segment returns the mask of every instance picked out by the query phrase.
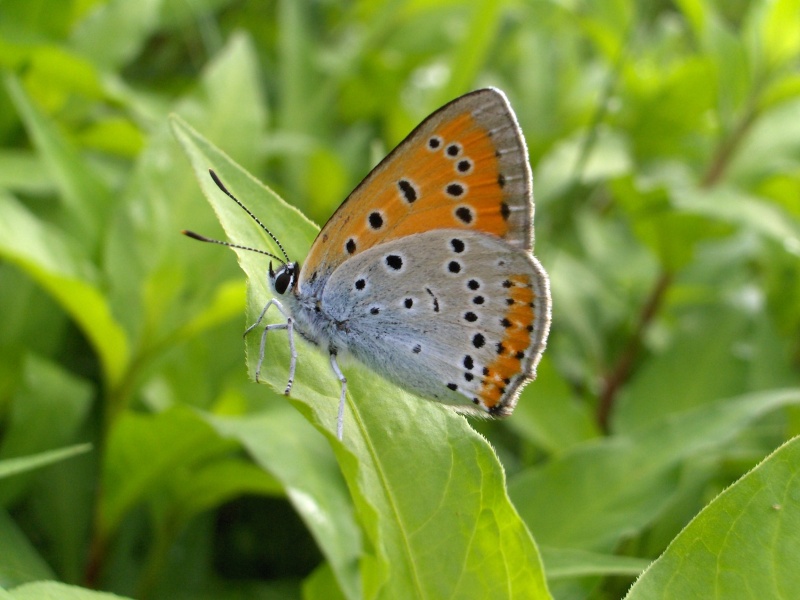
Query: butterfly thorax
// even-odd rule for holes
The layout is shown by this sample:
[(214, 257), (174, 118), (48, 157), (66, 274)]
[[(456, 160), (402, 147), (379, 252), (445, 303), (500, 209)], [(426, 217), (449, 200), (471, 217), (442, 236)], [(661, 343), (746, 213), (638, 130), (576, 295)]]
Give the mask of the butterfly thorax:
[(293, 318), (295, 330), (305, 339), (313, 344), (326, 347), (334, 353), (347, 348), (348, 320), (338, 320), (326, 311), (321, 300), (321, 291), (324, 286), (324, 281), (310, 282), (300, 277), (300, 267), (297, 262), (283, 266), (275, 272), (270, 270), (268, 278), (270, 286), (286, 305)]

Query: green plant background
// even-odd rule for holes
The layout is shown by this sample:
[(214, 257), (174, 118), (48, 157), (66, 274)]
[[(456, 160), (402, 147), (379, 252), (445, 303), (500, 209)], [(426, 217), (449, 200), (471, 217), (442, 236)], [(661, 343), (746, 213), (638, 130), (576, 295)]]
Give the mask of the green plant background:
[[(800, 454), (800, 58), (800, 0), (632, 2), (390, 0), (343, 2), (8, 0), (0, 5), (0, 371), (0, 599), (183, 598), (684, 598), (791, 597), (800, 587)], [(240, 337), (268, 298), (263, 257), (196, 243), (179, 234), (185, 228), (274, 251), (274, 245), (210, 182), (209, 167), (279, 235), (292, 257), (301, 261), (320, 225), (375, 163), (433, 109), (463, 93), (490, 84), (508, 94), (529, 144), (536, 197), (536, 253), (553, 278), (553, 329), (537, 380), (525, 389), (514, 416), (502, 422), (473, 422), (395, 388), (355, 363), (344, 366), (351, 385), (343, 443), (333, 435), (339, 386), (322, 354), (302, 343), (293, 397), (282, 396), (289, 352), (280, 332), (269, 339), (263, 386), (251, 382), (259, 336)]]

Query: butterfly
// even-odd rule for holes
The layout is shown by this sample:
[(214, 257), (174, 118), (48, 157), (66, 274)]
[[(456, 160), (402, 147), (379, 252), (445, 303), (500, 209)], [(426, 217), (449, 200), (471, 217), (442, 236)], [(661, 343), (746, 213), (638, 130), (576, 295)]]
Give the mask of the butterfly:
[(340, 354), (349, 354), (386, 379), (415, 394), (449, 406), (462, 413), (499, 417), (511, 415), (522, 387), (533, 378), (545, 346), (552, 317), (548, 275), (532, 253), (534, 210), (531, 173), (525, 141), (514, 113), (504, 93), (488, 87), (460, 96), (429, 116), (365, 177), (319, 232), (303, 265), (291, 260), (276, 237), (210, 172), (217, 186), (247, 212), (274, 241), (283, 256), (183, 231), (192, 238), (265, 254), (280, 262), (276, 269), (270, 261), (266, 277), (274, 295), (245, 334), (259, 327), (272, 306), (284, 317), (284, 321), (263, 326), (256, 375), (257, 381), (264, 359), (267, 332), (286, 329), (291, 354), (286, 395), (292, 390), (297, 360), (295, 334), (328, 352), (332, 372), (341, 383), (336, 435), (342, 440), (347, 381), (337, 361)]

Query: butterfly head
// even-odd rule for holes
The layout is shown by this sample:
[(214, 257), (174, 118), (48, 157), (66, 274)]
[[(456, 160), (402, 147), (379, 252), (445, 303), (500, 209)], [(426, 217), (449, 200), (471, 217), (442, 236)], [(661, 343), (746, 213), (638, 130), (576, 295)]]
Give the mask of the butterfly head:
[(269, 282), (272, 289), (277, 295), (282, 295), (289, 291), (294, 290), (300, 268), (297, 262), (282, 264), (275, 272), (271, 261), (268, 269), (269, 278)]

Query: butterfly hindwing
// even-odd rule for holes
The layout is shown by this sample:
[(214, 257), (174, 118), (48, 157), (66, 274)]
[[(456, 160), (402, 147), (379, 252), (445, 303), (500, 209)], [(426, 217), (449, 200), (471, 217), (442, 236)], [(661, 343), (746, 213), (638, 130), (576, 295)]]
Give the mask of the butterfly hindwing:
[(549, 293), (543, 269), (528, 252), (490, 235), (457, 228), (423, 232), (374, 246), (343, 263), (329, 278), (321, 298), (321, 310), (346, 328), (350, 350), (361, 362), (407, 389), (462, 410), (502, 415), (512, 411), (518, 387), (533, 376), (546, 337), (549, 320)]
[(503, 93), (495, 89), (483, 89), (458, 98), (431, 115), (371, 172), (337, 210), (318, 235), (303, 266), (300, 281), (323, 281), (341, 264), (385, 241), (445, 227), (492, 234), (521, 249), (530, 250), (532, 243), (533, 208), (530, 170), (526, 148), (515, 117)]

